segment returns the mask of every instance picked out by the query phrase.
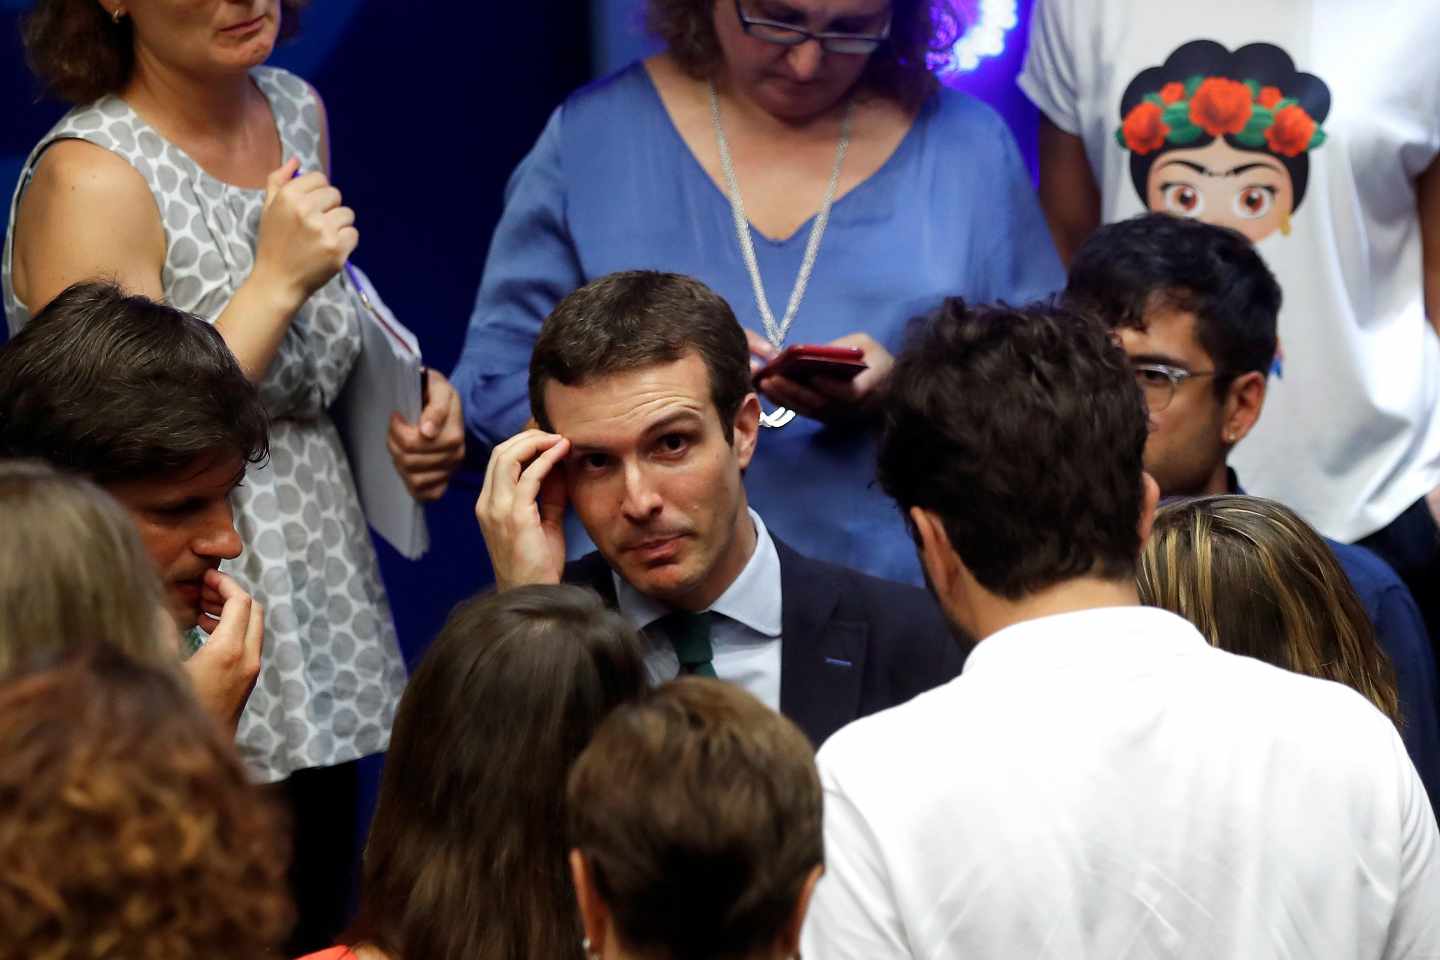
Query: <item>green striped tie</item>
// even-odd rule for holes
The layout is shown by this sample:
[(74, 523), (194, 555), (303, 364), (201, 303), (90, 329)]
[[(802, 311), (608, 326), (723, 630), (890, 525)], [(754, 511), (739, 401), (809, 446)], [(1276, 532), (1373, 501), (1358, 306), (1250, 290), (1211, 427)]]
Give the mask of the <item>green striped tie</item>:
[(668, 640), (675, 649), (682, 673), (713, 678), (717, 676), (713, 663), (713, 652), (710, 640), (710, 618), (708, 613), (697, 613), (675, 611), (652, 623), (652, 629)]

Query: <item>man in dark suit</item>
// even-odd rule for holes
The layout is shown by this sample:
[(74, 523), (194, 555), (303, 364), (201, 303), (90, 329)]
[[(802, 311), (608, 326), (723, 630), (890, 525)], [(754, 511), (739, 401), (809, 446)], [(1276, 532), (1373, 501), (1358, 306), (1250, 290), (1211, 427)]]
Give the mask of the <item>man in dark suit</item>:
[[(500, 588), (565, 580), (591, 586), (650, 638), (647, 666), (657, 682), (688, 672), (731, 680), (791, 717), (817, 745), (847, 721), (902, 702), (959, 674), (964, 654), (929, 595), (913, 587), (882, 581), (798, 554), (768, 534), (762, 518), (748, 507), (742, 476), (759, 440), (760, 404), (753, 388), (746, 337), (726, 302), (696, 280), (671, 274), (626, 271), (596, 280), (565, 298), (544, 323), (530, 363), (530, 397), (536, 428), (524, 431), (494, 448), (476, 510)], [(564, 526), (566, 506), (572, 506), (599, 551), (566, 565)]]

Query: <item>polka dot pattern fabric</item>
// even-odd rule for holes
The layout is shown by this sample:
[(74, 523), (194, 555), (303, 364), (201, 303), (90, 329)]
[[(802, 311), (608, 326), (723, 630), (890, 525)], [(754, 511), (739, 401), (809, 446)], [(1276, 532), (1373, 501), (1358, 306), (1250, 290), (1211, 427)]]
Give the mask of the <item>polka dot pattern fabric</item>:
[[(295, 317), (259, 390), (272, 422), (269, 462), (251, 469), (231, 500), (245, 549), (241, 557), (223, 565), (266, 609), (266, 643), (261, 676), (240, 723), (237, 744), (257, 779), (275, 782), (297, 769), (337, 764), (384, 750), (406, 674), (369, 533), (340, 437), (326, 411), (352, 369), (360, 348), (360, 309), (341, 273), (313, 295)], [(236, 187), (211, 177), (181, 150), (161, 137), (121, 99), (110, 96), (68, 113), (31, 153), (11, 207), (11, 233), (20, 195), (43, 150), (58, 139), (81, 138), (124, 157), (149, 183), (164, 225), (167, 250), (161, 281), (170, 304), (210, 319), (217, 317), (253, 268), (264, 191)], [(258, 68), (252, 78), (270, 102), (286, 157), (299, 156), (302, 170), (319, 170), (319, 107), (313, 90), (295, 76), (275, 68)], [(10, 273), (11, 254), (8, 232), (3, 264), (4, 306), (12, 333), (28, 320), (28, 310), (14, 296)]]

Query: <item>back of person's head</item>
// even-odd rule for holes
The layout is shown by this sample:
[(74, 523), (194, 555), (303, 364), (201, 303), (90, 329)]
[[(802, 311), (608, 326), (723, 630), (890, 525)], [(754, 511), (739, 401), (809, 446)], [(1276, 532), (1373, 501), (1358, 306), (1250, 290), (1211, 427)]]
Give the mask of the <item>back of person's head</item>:
[[(1092, 314), (1113, 327), (1145, 329), (1147, 313), (1160, 310), (1182, 311), (1194, 315), (1196, 338), (1221, 373), (1232, 377), (1253, 371), (1268, 374), (1277, 350), (1277, 318), (1282, 300), (1280, 285), (1248, 239), (1236, 230), (1159, 212), (1101, 226), (1086, 240), (1072, 261), (1062, 303), (1071, 310)], [(1216, 376), (1214, 383), (1218, 393), (1224, 393), (1227, 376)]]
[(1172, 502), (1159, 510), (1141, 559), (1137, 577), (1141, 602), (1174, 612), (1192, 622), (1212, 645), (1307, 675), (1341, 682), (1362, 693), (1399, 726), (1401, 718), (1393, 666), (1377, 642), (1369, 617), (1331, 549), (1316, 532), (1288, 507), (1260, 498), (1228, 495)]
[(0, 880), (0, 960), (94, 960), (99, 957), (193, 960), (271, 955), (288, 931), (292, 916), (285, 883), (287, 854), (281, 822), (264, 795), (250, 784), (228, 738), (200, 708), (177, 672), (139, 663), (114, 650), (101, 649), (8, 678), (0, 688)]
[(568, 814), (573, 867), (593, 949), (611, 917), (619, 946), (630, 956), (676, 960), (716, 960), (767, 955), (781, 941), (793, 951), (810, 895), (823, 863), (821, 790), (809, 741), (793, 723), (738, 687), (716, 680), (686, 677), (663, 686), (639, 702), (620, 708), (606, 720), (571, 772), (568, 789)]
[(1116, 579), (1132, 577), (1140, 546), (1139, 526), (1144, 508), (1142, 461), (1147, 432), (1147, 412), (1125, 355), (1099, 321), (1046, 305), (974, 307), (952, 298), (915, 330), (888, 377), (881, 404), (878, 480), (907, 516), (917, 506), (938, 518), (956, 554), (983, 589), (1012, 601), (1066, 580), (1086, 576)]
[(152, 564), (127, 512), (107, 494), (85, 479), (65, 474), (39, 461), (0, 461), (0, 618), (0, 677), (23, 663), (67, 650), (105, 643), (138, 659), (158, 664), (176, 663), (175, 632)]
[(598, 378), (680, 360), (686, 354), (695, 353), (703, 360), (709, 376), (711, 395), (728, 443), (732, 436), (733, 422), (745, 397), (753, 391), (750, 376), (749, 351), (744, 333), (727, 302), (698, 280), (677, 274), (648, 271), (616, 272), (590, 282), (564, 298), (544, 321), (531, 357), (528, 386), (533, 416), (542, 429), (551, 429), (543, 398), (546, 384), (552, 380), (566, 386), (576, 386)]
[(646, 683), (639, 639), (631, 626), (590, 591), (567, 585), (525, 586), (459, 604), (411, 678), (396, 715), (376, 812), (364, 857), (361, 906), (346, 942), (372, 944), (395, 958), (465, 958), (560, 957), (578, 953), (580, 931), (565, 866), (564, 795), (566, 773), (608, 711), (643, 692)]
[(258, 394), (218, 332), (201, 319), (140, 296), (126, 295), (116, 284), (96, 281), (73, 284), (48, 304), (0, 352), (0, 456), (38, 458), (104, 485), (192, 469), (197, 462), (218, 456), (243, 462), (260, 462), (268, 452), (267, 419)]

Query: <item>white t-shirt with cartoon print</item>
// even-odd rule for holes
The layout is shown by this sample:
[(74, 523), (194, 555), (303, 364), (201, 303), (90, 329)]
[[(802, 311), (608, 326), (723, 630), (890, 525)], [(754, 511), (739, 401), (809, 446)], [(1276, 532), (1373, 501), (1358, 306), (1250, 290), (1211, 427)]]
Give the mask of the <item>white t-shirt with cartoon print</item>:
[(1290, 504), (1328, 536), (1350, 542), (1377, 531), (1440, 483), (1440, 341), (1425, 315), (1419, 221), (1414, 182), (1440, 151), (1440, 4), (1410, 0), (1208, 0), (1203, 4), (1102, 0), (1035, 0), (1029, 49), (1019, 86), (1058, 128), (1082, 138), (1100, 191), (1105, 222), (1159, 209), (1237, 228), (1250, 237), (1283, 286), (1280, 347), (1262, 418), (1230, 458), (1250, 491)]

